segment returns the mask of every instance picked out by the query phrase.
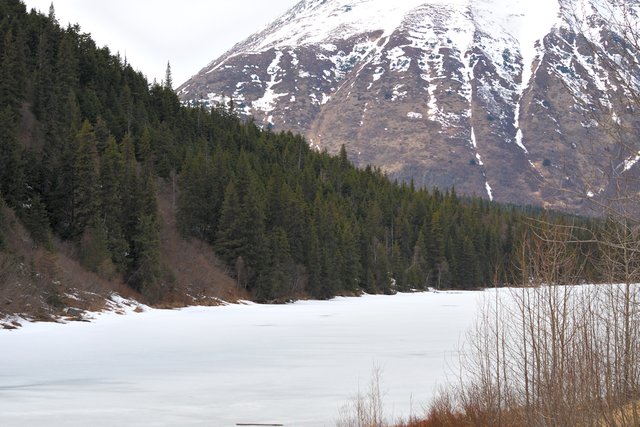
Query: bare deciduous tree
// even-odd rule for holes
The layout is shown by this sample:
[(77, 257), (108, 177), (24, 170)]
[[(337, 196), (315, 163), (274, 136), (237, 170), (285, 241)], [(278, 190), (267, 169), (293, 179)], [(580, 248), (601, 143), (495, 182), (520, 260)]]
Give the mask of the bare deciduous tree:
[(336, 427), (385, 427), (390, 425), (385, 420), (383, 409), (383, 401), (381, 387), (381, 380), (382, 372), (380, 368), (374, 366), (371, 377), (368, 389), (364, 394), (360, 392), (348, 403), (340, 408), (340, 416), (336, 423)]
[[(638, 406), (640, 398), (640, 295), (637, 252), (629, 251), (628, 245), (604, 245), (607, 252), (602, 264), (618, 281), (600, 285), (580, 285), (580, 276), (586, 262), (577, 254), (577, 243), (569, 226), (554, 226), (542, 222), (522, 244), (522, 269), (526, 286), (490, 293), (481, 311), (482, 315), (470, 334), (462, 353), (460, 382), (435, 404), (431, 418), (441, 416), (442, 407), (457, 415), (470, 425), (521, 426), (640, 426)], [(634, 238), (622, 227), (612, 226), (611, 232), (631, 242)]]

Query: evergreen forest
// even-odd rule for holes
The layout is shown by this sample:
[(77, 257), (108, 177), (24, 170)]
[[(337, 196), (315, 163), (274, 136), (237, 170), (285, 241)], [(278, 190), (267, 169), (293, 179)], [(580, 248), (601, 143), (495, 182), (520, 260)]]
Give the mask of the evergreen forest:
[[(307, 297), (323, 299), (341, 294), (386, 293), (429, 288), (474, 288), (523, 282), (518, 264), (521, 242), (532, 218), (589, 224), (588, 220), (519, 207), (499, 205), (482, 199), (458, 196), (453, 188), (445, 190), (414, 188), (413, 184), (393, 182), (375, 167), (356, 169), (349, 161), (344, 148), (335, 156), (312, 149), (301, 135), (262, 129), (235, 114), (233, 104), (210, 110), (181, 105), (173, 90), (169, 66), (164, 82), (150, 82), (119, 55), (99, 46), (77, 26), (59, 27), (53, 6), (47, 16), (27, 10), (19, 0), (0, 1), (0, 203), (12, 210), (37, 244), (54, 253), (61, 244), (75, 246), (83, 268), (104, 276), (116, 277), (151, 302), (161, 301), (174, 284), (160, 256), (162, 244), (158, 222), (158, 185), (171, 187), (178, 228), (183, 239), (197, 239), (211, 246), (237, 285), (259, 302), (280, 302)], [(0, 208), (0, 251), (10, 250), (4, 242), (7, 219)], [(595, 257), (594, 249), (585, 246), (578, 251), (585, 257)]]

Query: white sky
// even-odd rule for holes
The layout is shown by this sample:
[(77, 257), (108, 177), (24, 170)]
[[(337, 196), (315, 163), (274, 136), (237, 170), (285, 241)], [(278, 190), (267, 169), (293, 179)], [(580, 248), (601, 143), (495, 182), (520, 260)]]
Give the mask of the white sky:
[[(167, 61), (171, 63), (174, 89), (237, 43), (265, 26), (300, 0), (160, 0), (153, 1), (137, 0), (118, 0), (98, 1), (76, 0), (53, 0), (57, 18), (63, 26), (78, 23), (82, 32), (90, 33), (98, 46), (107, 45), (113, 53), (120, 52), (134, 68), (143, 72), (150, 81), (164, 79)], [(32, 7), (47, 14), (52, 0), (23, 0), (29, 11)]]

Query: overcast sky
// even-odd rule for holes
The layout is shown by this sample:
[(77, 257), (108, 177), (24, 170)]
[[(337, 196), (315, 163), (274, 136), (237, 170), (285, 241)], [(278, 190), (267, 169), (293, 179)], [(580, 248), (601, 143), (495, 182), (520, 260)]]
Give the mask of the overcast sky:
[[(98, 1), (76, 0), (53, 0), (57, 18), (63, 26), (78, 23), (83, 32), (91, 33), (98, 46), (107, 45), (112, 51), (126, 57), (131, 65), (145, 74), (150, 81), (163, 80), (168, 60), (171, 64), (174, 87), (178, 86), (238, 42), (259, 30), (297, 3), (299, 0), (160, 0), (153, 1), (139, 0), (112, 0)], [(32, 7), (47, 14), (52, 0), (23, 0), (29, 11)]]

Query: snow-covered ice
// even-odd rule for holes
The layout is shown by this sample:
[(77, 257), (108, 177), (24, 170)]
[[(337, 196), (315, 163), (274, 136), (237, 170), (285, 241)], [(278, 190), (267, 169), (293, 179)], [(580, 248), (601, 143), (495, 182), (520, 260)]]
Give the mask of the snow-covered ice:
[(281, 423), (287, 426), (333, 426), (338, 415), (338, 409), (360, 390), (366, 391), (374, 365), (382, 369), (382, 386), (386, 414), (390, 419), (419, 413), (433, 395), (437, 386), (445, 383), (466, 330), (473, 321), (482, 292), (431, 292), (303, 302), (281, 306), (239, 305), (206, 308), (196, 307), (173, 311), (153, 310), (130, 315), (101, 314), (91, 323), (52, 324), (48, 323), (27, 324), (20, 330), (0, 332), (0, 425), (5, 426), (99, 426), (130, 425), (233, 426), (237, 423)]

